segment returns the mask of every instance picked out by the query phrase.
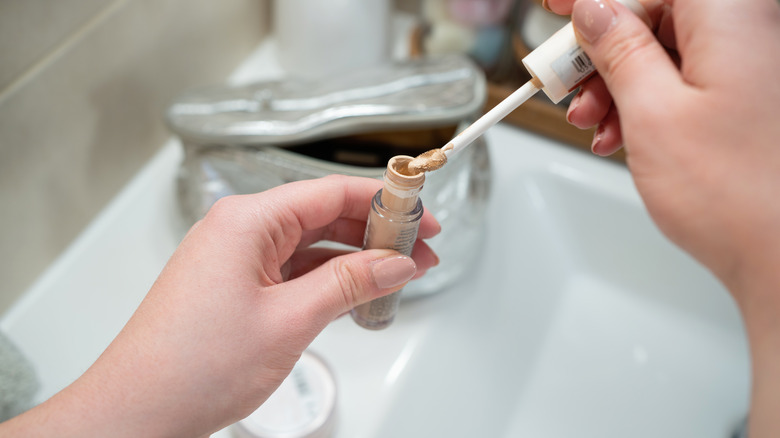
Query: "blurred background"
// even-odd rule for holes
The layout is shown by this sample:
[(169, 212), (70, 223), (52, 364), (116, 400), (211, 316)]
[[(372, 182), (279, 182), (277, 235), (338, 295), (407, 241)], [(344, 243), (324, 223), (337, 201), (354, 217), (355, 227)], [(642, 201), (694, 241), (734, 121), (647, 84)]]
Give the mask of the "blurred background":
[(129, 180), (156, 153), (170, 135), (161, 117), (168, 102), (187, 87), (223, 80), (269, 32), (269, 0), (1, 0), (0, 7), (0, 261), (0, 313), (6, 309), (62, 251)]

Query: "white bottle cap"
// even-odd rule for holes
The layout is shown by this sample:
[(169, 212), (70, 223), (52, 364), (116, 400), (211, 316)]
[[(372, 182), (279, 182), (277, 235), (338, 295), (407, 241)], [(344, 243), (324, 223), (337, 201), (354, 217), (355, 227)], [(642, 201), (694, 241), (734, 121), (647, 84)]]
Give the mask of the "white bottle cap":
[(310, 352), (304, 352), (290, 374), (264, 404), (247, 417), (232, 426), (233, 435), (238, 438), (327, 438), (332, 436), (335, 427), (336, 395), (336, 385), (332, 373), (322, 359)]
[(553, 103), (558, 103), (577, 87), (585, 79), (595, 71), (595, 67), (580, 46), (576, 39), (572, 23), (570, 22), (542, 44), (521, 60), (529, 73), (541, 83), (541, 88)]
[[(522, 61), (529, 73), (541, 84), (541, 88), (553, 103), (558, 103), (581, 84), (588, 77), (596, 70), (591, 60), (580, 46), (577, 40), (572, 23), (570, 22), (554, 34), (547, 40), (525, 57)], [(636, 0), (618, 0), (644, 21), (649, 27), (651, 23), (650, 18), (642, 5)]]

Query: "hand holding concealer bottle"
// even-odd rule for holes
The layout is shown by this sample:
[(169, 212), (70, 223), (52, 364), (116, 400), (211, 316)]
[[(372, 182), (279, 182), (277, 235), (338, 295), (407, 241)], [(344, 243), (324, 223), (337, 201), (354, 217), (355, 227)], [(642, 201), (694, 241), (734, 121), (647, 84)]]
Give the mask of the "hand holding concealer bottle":
[[(425, 179), (425, 173), (410, 171), (407, 164), (414, 158), (402, 155), (391, 158), (384, 176), (384, 185), (373, 198), (364, 238), (363, 249), (393, 249), (407, 256), (411, 256), (423, 212), (422, 201), (418, 198)], [(399, 305), (401, 289), (389, 295), (378, 298), (354, 308), (351, 312), (352, 317), (359, 326), (372, 330), (379, 330), (388, 327), (394, 319)]]

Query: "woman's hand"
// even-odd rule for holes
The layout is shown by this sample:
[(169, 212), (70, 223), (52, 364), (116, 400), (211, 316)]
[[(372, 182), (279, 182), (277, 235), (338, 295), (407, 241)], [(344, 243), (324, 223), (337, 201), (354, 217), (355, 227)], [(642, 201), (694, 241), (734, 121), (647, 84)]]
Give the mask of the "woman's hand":
[[(373, 194), (382, 186), (378, 180), (335, 176), (316, 180), (293, 183), (254, 195), (230, 197), (219, 201), (188, 233), (129, 322), (105, 352), (80, 379), (40, 407), (18, 418), (17, 427), (33, 424), (56, 426), (56, 436), (199, 436), (209, 434), (250, 414), (277, 388), (312, 340), (334, 319), (360, 304), (395, 291), (437, 263), (437, 257), (423, 241), (417, 241), (413, 259), (390, 250), (340, 251), (309, 246), (323, 239), (360, 247)], [(439, 225), (427, 212), (420, 223), (419, 238), (430, 238), (439, 232)], [(35, 436), (41, 429), (27, 429), (23, 436)]]
[(665, 47), (641, 21), (615, 0), (549, 0), (549, 7), (556, 12), (570, 12), (582, 44), (601, 74), (588, 82), (569, 108), (569, 119), (580, 128), (599, 124), (593, 147), (598, 154), (609, 153), (624, 145), (628, 154), (628, 165), (651, 216), (665, 234), (711, 269), (741, 299), (747, 285), (766, 261), (780, 258), (780, 203), (776, 202), (780, 177), (780, 125), (777, 121), (777, 107), (780, 102), (780, 84), (776, 79), (780, 62), (780, 7), (776, 0), (717, 1), (688, 0), (644, 1), (671, 47)]
[(751, 345), (754, 385), (749, 436), (774, 436), (780, 428), (776, 414), (780, 409), (780, 243), (780, 126), (778, 115), (780, 104), (780, 4), (775, 0), (641, 0), (657, 25), (651, 30), (616, 0), (548, 0), (548, 7), (558, 13), (571, 13), (581, 43), (601, 74), (589, 80), (569, 107), (568, 119), (579, 128), (599, 125), (593, 144), (594, 153), (607, 155), (623, 145), (627, 153), (627, 162), (638, 189), (654, 221), (667, 236), (713, 271), (730, 290), (742, 311)]

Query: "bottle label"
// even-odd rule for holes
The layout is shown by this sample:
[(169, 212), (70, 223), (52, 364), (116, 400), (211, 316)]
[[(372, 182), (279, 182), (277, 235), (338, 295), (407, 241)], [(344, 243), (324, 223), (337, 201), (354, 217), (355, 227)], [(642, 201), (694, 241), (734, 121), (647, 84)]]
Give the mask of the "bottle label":
[(404, 223), (395, 222), (381, 219), (376, 213), (372, 211), (369, 216), (365, 235), (363, 249), (391, 249), (410, 257), (418, 234), (419, 221)]
[(417, 237), (419, 223), (414, 225), (406, 227), (400, 229), (393, 243), (393, 247), (387, 249), (393, 249), (410, 257)]
[(576, 45), (554, 61), (551, 67), (568, 91), (572, 91), (585, 79), (595, 71), (595, 66), (583, 49), (578, 45)]

